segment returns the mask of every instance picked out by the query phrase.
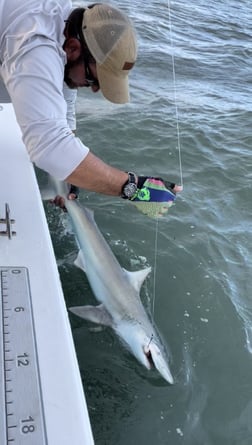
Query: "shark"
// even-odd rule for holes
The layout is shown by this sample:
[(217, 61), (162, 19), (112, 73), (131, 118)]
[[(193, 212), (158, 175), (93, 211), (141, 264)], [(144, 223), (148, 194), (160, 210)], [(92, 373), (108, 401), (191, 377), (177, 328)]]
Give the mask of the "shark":
[(70, 312), (81, 318), (97, 324), (111, 327), (122, 342), (141, 364), (149, 370), (155, 368), (168, 384), (173, 384), (174, 380), (169, 367), (169, 354), (153, 321), (147, 314), (141, 301), (140, 294), (141, 286), (151, 271), (151, 266), (137, 271), (129, 271), (122, 268), (107, 242), (96, 224), (93, 211), (86, 207), (81, 206), (77, 200), (69, 200), (66, 196), (66, 191), (64, 183), (53, 179), (54, 187), (57, 193), (65, 198), (65, 204), (79, 248), (79, 252), (74, 264), (84, 271), (98, 304), (78, 306), (68, 308)]

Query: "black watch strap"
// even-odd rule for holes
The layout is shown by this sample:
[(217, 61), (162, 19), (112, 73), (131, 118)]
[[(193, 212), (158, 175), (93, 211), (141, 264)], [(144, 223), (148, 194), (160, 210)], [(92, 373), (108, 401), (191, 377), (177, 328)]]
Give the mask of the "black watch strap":
[(128, 174), (128, 181), (125, 183), (131, 183), (136, 184), (136, 178), (134, 173), (132, 172), (127, 172)]
[(127, 172), (128, 176), (128, 180), (123, 184), (121, 193), (121, 197), (124, 199), (131, 199), (135, 194), (137, 190), (136, 175), (132, 172)]

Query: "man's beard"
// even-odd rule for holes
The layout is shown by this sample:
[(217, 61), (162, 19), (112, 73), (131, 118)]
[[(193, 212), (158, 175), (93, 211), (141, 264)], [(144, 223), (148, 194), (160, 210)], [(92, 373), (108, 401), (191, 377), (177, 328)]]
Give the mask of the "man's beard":
[(64, 74), (64, 80), (68, 87), (72, 89), (74, 89), (78, 88), (76, 85), (69, 76), (70, 69), (73, 68), (78, 65), (83, 64), (83, 58), (81, 54), (75, 61), (70, 61), (65, 65)]

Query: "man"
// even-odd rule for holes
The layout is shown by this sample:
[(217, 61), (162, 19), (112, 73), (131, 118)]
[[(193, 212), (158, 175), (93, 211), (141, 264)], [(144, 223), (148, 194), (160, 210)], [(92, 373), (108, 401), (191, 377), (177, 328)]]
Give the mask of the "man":
[[(142, 199), (138, 191), (152, 189), (151, 178), (146, 186), (146, 177), (139, 177), (135, 174), (119, 170), (105, 163), (97, 157), (73, 134), (63, 90), (63, 79), (71, 90), (83, 87), (90, 87), (94, 93), (100, 90), (107, 99), (115, 103), (125, 103), (129, 101), (128, 82), (128, 75), (136, 60), (137, 48), (135, 32), (129, 19), (121, 10), (106, 4), (95, 4), (85, 8), (72, 9), (70, 0), (26, 0), (25, 4), (20, 0), (1, 0), (0, 11), (0, 73), (13, 105), (17, 120), (20, 126), (24, 142), (32, 161), (39, 167), (59, 179), (88, 190), (138, 201)], [(150, 201), (170, 202), (175, 199), (175, 193), (181, 189), (174, 184), (166, 183), (158, 179), (162, 197), (155, 192), (148, 195)], [(73, 102), (70, 97), (69, 104)], [(146, 192), (143, 199), (146, 200)]]

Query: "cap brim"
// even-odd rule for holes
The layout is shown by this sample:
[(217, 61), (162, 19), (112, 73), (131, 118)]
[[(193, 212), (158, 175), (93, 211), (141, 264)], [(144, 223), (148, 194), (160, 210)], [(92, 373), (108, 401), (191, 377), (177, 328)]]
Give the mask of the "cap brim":
[(114, 103), (123, 104), (129, 102), (130, 100), (129, 94), (128, 75), (122, 77), (114, 74), (113, 72), (109, 71), (102, 65), (97, 64), (97, 74), (100, 88), (105, 98)]

